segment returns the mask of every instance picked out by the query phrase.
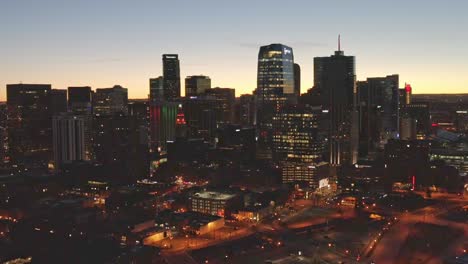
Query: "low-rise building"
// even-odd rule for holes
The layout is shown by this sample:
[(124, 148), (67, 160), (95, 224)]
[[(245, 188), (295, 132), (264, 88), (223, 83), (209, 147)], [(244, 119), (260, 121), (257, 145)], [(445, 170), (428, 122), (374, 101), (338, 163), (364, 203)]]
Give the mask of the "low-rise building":
[(211, 191), (205, 191), (194, 193), (190, 198), (191, 200), (190, 207), (192, 211), (208, 214), (224, 217), (229, 216), (231, 211), (236, 207), (236, 205), (242, 204), (242, 200), (240, 196), (236, 194)]

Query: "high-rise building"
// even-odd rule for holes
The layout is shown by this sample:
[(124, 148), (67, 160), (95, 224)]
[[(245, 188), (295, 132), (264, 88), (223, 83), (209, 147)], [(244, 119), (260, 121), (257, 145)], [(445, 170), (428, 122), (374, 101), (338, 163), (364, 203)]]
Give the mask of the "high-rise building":
[(339, 166), (343, 164), (355, 164), (357, 160), (359, 138), (358, 136), (357, 90), (356, 85), (355, 60), (354, 56), (345, 56), (343, 51), (339, 49), (334, 55), (327, 57), (318, 57), (314, 58), (314, 89), (319, 89), (321, 93), (323, 113), (326, 114), (325, 120), (327, 125), (325, 126), (328, 130), (329, 154), (329, 161), (331, 166)]
[(130, 158), (126, 161), (129, 163), (129, 176), (133, 179), (137, 179), (146, 178), (149, 174), (150, 160), (149, 151), (149, 104), (147, 100), (129, 100), (128, 108), (129, 130), (128, 154)]
[(412, 102), (412, 88), (410, 84), (405, 84), (405, 87), (403, 89), (399, 89), (399, 106), (400, 128), (400, 138), (405, 139), (426, 139), (431, 129), (431, 123), (430, 108), (428, 103), (422, 102)]
[(163, 83), (164, 94), (165, 100), (173, 100), (177, 98), (180, 98), (181, 94), (180, 71), (179, 59), (177, 54), (163, 54), (163, 79), (164, 85)]
[(319, 132), (319, 111), (315, 111), (309, 108), (296, 106), (294, 107), (287, 107), (280, 112), (276, 113), (273, 118), (273, 158), (281, 164), (283, 182), (305, 182), (311, 187), (318, 187), (317, 170), (324, 168), (325, 163), (322, 160), (324, 141)]
[(231, 88), (223, 88), (215, 87), (217, 88), (206, 89), (205, 94), (208, 98), (208, 100), (215, 100), (214, 108), (214, 112), (216, 116), (216, 123), (218, 128), (224, 125), (232, 123), (234, 119), (235, 90)]
[(61, 113), (60, 115), (54, 115), (52, 124), (53, 134), (53, 143), (54, 161), (55, 169), (60, 170), (61, 165), (75, 161), (79, 161), (86, 160), (85, 137), (85, 117), (77, 115), (65, 113)]
[(155, 102), (150, 104), (150, 140), (151, 152), (159, 152), (167, 150), (167, 141), (175, 141), (176, 131), (176, 119), (177, 115), (178, 103), (172, 102), (167, 102), (161, 101), (159, 102)]
[(85, 131), (85, 160), (93, 160), (93, 145), (92, 140), (93, 136), (92, 117), (93, 111), (92, 104), (93, 96), (93, 92), (90, 86), (82, 86), (80, 87), (68, 87), (68, 108), (70, 112), (76, 115), (79, 115), (85, 119), (85, 123), (84, 127)]
[(8, 153), (8, 139), (7, 122), (8, 118), (7, 111), (7, 104), (5, 103), (0, 103), (0, 168), (2, 167), (9, 162)]
[(190, 76), (186, 77), (185, 82), (185, 95), (186, 97), (195, 96), (203, 94), (207, 90), (211, 88), (211, 80), (208, 76), (198, 75), (193, 75), (195, 76)]
[(405, 84), (405, 87), (401, 89), (399, 89), (399, 101), (400, 105), (406, 105), (411, 104), (412, 94), (412, 88), (410, 84)]
[(404, 116), (401, 118), (408, 118), (414, 120), (412, 121), (415, 125), (415, 129), (414, 133), (416, 134), (416, 139), (421, 140), (427, 139), (427, 137), (430, 133), (432, 124), (431, 123), (430, 108), (428, 103), (420, 102), (415, 103), (411, 103), (403, 106), (401, 114)]
[(235, 109), (236, 115), (236, 123), (240, 124), (244, 126), (253, 126), (255, 122), (256, 111), (255, 108), (255, 98), (253, 95), (249, 94), (244, 94), (239, 97), (236, 102), (236, 111)]
[(43, 167), (47, 165), (52, 156), (52, 117), (50, 104), (51, 84), (7, 84), (8, 129), (9, 151), (12, 164), (21, 164), (29, 166), (38, 166)]
[(322, 158), (323, 150), (323, 140), (321, 139), (319, 134), (318, 113), (304, 107), (288, 107), (275, 114), (273, 118), (273, 148), (274, 158), (277, 160), (293, 159), (307, 162), (311, 162)]
[(96, 161), (104, 166), (104, 167), (109, 173), (113, 173), (117, 177), (122, 177), (127, 175), (129, 163), (127, 162), (129, 155), (129, 120), (127, 115), (121, 112), (117, 112), (110, 114), (99, 114), (94, 116), (93, 121), (93, 149)]
[(111, 88), (103, 88), (97, 89), (93, 97), (93, 108), (94, 114), (107, 115), (117, 113), (122, 113), (126, 114), (128, 105), (128, 92), (127, 88), (123, 88), (122, 86), (116, 85)]
[(91, 87), (87, 86), (82, 86), (84, 87), (68, 87), (68, 106), (70, 111), (76, 114), (81, 114), (88, 115), (92, 113), (92, 92)]
[(185, 114), (184, 114), (182, 105), (178, 105), (178, 110), (176, 118), (176, 139), (179, 138), (186, 138), (187, 136), (187, 124), (185, 118)]
[(63, 89), (52, 89), (51, 92), (51, 109), (52, 115), (55, 115), (60, 113), (67, 112), (68, 109), (67, 104), (67, 90)]
[(398, 116), (399, 108), (399, 75), (390, 75), (385, 77), (369, 78), (365, 81), (357, 82), (357, 86), (359, 97), (359, 103), (360, 125), (359, 133), (360, 137), (360, 151), (365, 154), (378, 148), (382, 149), (388, 140), (394, 138), (398, 138), (399, 124)]
[(258, 58), (257, 87), (255, 92), (257, 107), (257, 125), (259, 132), (259, 158), (267, 158), (271, 157), (272, 121), (273, 115), (278, 112), (289, 102), (293, 103), (297, 102), (297, 98), (295, 90), (294, 69), (294, 63), (293, 52), (290, 47), (280, 44), (273, 44), (260, 47)]
[(165, 100), (164, 91), (164, 78), (161, 76), (160, 76), (156, 78), (152, 78), (148, 81), (150, 81), (150, 94), (149, 96), (150, 102), (153, 102)]
[(216, 134), (217, 120), (216, 109), (219, 109), (218, 103), (213, 96), (207, 96), (203, 96), (191, 97), (186, 97), (183, 101), (183, 111), (185, 115), (185, 119), (187, 124), (188, 134), (188, 138), (202, 138), (208, 141), (214, 138)]
[(294, 64), (294, 90), (297, 97), (298, 98), (300, 97), (301, 93), (301, 69), (299, 64), (295, 63)]

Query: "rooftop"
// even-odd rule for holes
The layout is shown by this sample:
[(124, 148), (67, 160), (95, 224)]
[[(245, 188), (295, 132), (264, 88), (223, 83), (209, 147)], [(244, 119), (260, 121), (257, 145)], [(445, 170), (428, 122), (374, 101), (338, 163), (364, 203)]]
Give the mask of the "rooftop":
[(224, 193), (212, 191), (205, 191), (203, 192), (198, 192), (193, 195), (193, 197), (201, 198), (203, 199), (222, 200), (228, 200), (233, 198), (237, 195), (233, 194)]

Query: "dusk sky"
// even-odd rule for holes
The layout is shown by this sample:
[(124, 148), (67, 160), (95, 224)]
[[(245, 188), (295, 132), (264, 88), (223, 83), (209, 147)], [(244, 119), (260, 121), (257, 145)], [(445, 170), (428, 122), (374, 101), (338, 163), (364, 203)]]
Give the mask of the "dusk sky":
[(313, 85), (313, 57), (330, 56), (337, 48), (337, 35), (341, 34), (343, 49), (346, 55), (355, 55), (358, 80), (391, 74), (400, 74), (400, 87), (406, 82), (411, 83), (415, 93), (468, 93), (468, 15), (468, 0), (397, 0), (387, 1), (365, 0), (305, 0), (289, 1), (241, 0), (231, 1), (209, 0), (144, 0), (0, 0), (0, 100), (5, 100), (5, 84), (10, 83), (51, 83), (53, 88), (87, 85), (97, 88), (104, 88), (119, 84), (129, 89), (129, 98), (145, 98), (149, 91), (148, 79), (162, 74), (161, 54), (166, 53), (179, 53), (182, 80), (188, 75), (202, 74), (211, 77), (213, 86), (236, 88), (236, 94), (251, 93), (256, 86), (257, 55), (260, 46), (272, 43), (281, 43), (293, 47), (295, 61), (302, 66), (302, 93)]

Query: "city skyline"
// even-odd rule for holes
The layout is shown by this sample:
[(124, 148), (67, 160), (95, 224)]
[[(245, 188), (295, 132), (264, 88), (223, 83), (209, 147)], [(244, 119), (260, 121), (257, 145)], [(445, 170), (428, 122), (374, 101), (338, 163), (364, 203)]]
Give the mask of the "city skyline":
[[(342, 34), (342, 49), (348, 54), (356, 57), (357, 80), (399, 73), (401, 83), (410, 82), (418, 93), (464, 93), (468, 87), (468, 77), (463, 77), (468, 68), (462, 61), (468, 54), (462, 45), (467, 37), (460, 33), (468, 20), (462, 13), (468, 4), (453, 1), (449, 4), (435, 1), (426, 1), (424, 5), (395, 1), (384, 7), (388, 12), (382, 13), (382, 5), (371, 1), (344, 3), (333, 1), (326, 3), (300, 1), (289, 5), (276, 1), (250, 3), (247, 9), (240, 3), (223, 3), (208, 1), (194, 4), (187, 1), (179, 2), (187, 8), (179, 9), (176, 3), (158, 3), (143, 1), (136, 5), (120, 1), (94, 3), (90, 1), (70, 3), (49, 0), (36, 3), (30, 0), (0, 3), (0, 22), (8, 27), (1, 28), (0, 32), (4, 38), (0, 55), (4, 59), (0, 66), (0, 101), (6, 100), (5, 86), (9, 83), (51, 83), (53, 88), (65, 89), (70, 86), (90, 86), (94, 89), (112, 86), (118, 84), (128, 88), (130, 98), (146, 98), (148, 94), (148, 79), (162, 75), (161, 54), (179, 54), (181, 79), (191, 75), (206, 75), (212, 79), (212, 86), (235, 88), (237, 96), (252, 92), (256, 87), (256, 55), (260, 46), (275, 43), (281, 43), (294, 49), (296, 62), (302, 67), (301, 92), (306, 92), (313, 84), (313, 57), (330, 56), (337, 48), (337, 35)], [(288, 23), (268, 23), (274, 30), (265, 30), (264, 21), (279, 14), (289, 18)], [(333, 12), (333, 21), (328, 17)], [(166, 23), (171, 18), (174, 23)]]

